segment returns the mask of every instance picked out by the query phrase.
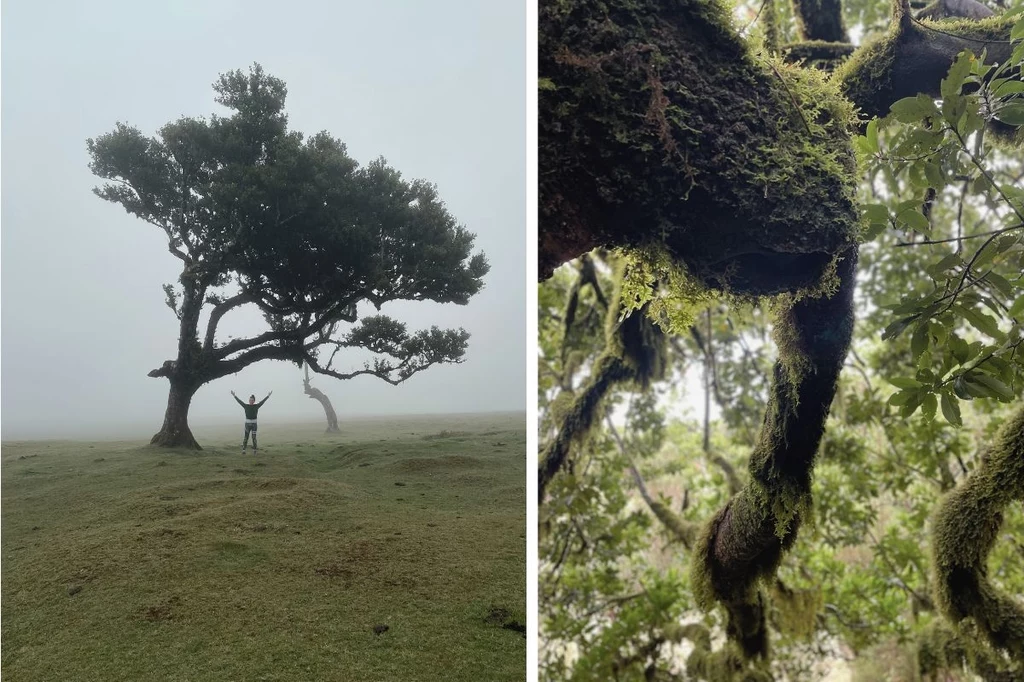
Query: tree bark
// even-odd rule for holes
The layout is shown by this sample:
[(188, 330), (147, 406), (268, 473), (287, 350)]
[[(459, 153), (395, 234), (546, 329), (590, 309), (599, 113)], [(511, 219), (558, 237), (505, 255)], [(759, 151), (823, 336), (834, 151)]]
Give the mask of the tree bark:
[(305, 368), (304, 389), (304, 393), (311, 398), (316, 400), (320, 403), (324, 410), (327, 423), (327, 427), (324, 433), (336, 433), (340, 432), (337, 415), (329, 398), (321, 391), (311, 386), (308, 371), (308, 364)]
[(188, 425), (188, 413), (191, 401), (195, 393), (198, 389), (198, 385), (192, 385), (176, 379), (171, 378), (167, 406), (163, 423), (161, 430), (151, 438), (151, 444), (162, 447), (178, 447), (196, 450), (202, 449), (192, 434)]

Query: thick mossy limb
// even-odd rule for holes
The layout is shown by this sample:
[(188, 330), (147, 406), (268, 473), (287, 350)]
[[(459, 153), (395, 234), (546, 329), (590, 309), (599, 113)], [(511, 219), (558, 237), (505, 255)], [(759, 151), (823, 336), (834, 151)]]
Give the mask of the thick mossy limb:
[(937, 603), (940, 611), (956, 625), (970, 619), (993, 647), (1005, 651), (1015, 662), (1024, 663), (1024, 607), (1019, 598), (1000, 591), (988, 580), (986, 562), (1002, 524), (1002, 509), (1013, 500), (1024, 500), (1024, 406), (1000, 430), (995, 441), (982, 457), (981, 463), (960, 486), (942, 500), (933, 521), (932, 544)]
[(857, 50), (849, 60), (834, 73), (842, 90), (867, 118), (887, 116), (892, 104), (901, 99), (923, 93), (933, 96), (939, 96), (941, 82), (958, 54), (966, 49), (979, 56), (985, 51), (987, 63), (1004, 63), (1011, 55), (1010, 34), (1014, 19), (1003, 15), (977, 21), (969, 20), (935, 22), (929, 21), (912, 21), (906, 13), (896, 16), (889, 32)]
[(711, 682), (772, 682), (772, 676), (768, 671), (752, 667), (735, 645), (731, 643), (716, 651), (711, 650), (710, 645), (703, 647), (695, 643), (694, 649), (688, 657), (686, 663), (686, 670), (689, 678)]
[(634, 464), (630, 464), (629, 469), (633, 477), (641, 496), (653, 514), (674, 537), (683, 544), (685, 548), (690, 549), (699, 531), (699, 525), (683, 518), (676, 514), (659, 500), (654, 499), (650, 493), (642, 476)]
[(808, 639), (816, 632), (818, 624), (817, 617), (822, 608), (824, 601), (822, 590), (818, 588), (797, 589), (789, 587), (781, 580), (776, 579), (769, 590), (772, 602), (773, 614), (772, 621), (780, 632), (793, 637)]
[(656, 0), (542, 0), (539, 7), (539, 252), (540, 278), (545, 278), (559, 264), (597, 246), (655, 247), (666, 250), (698, 283), (715, 288), (760, 295), (812, 286), (834, 255), (856, 241), (859, 218), (855, 202), (857, 175), (849, 134), (854, 109), (826, 79), (807, 70), (769, 62), (754, 56), (732, 27), (728, 8), (719, 0), (689, 0), (667, 3)]
[(729, 633), (749, 658), (766, 656), (768, 648), (764, 603), (758, 587), (760, 579), (773, 575), (785, 550), (794, 543), (801, 515), (809, 508), (812, 468), (853, 330), (853, 297), (857, 254), (853, 249), (841, 256), (837, 265), (838, 289), (832, 296), (806, 298), (791, 304), (778, 318), (775, 331), (779, 352), (764, 421), (749, 464), (750, 482), (714, 516), (702, 534), (693, 553), (692, 580), (695, 596), (702, 607), (708, 608), (721, 601), (729, 616)]

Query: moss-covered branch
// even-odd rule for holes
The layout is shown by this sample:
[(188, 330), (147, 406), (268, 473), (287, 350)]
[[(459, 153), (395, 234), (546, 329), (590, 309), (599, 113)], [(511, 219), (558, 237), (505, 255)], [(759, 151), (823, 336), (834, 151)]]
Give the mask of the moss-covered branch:
[(631, 463), (629, 469), (640, 494), (653, 514), (672, 535), (687, 549), (691, 548), (699, 530), (699, 525), (683, 518), (676, 514), (659, 500), (654, 499), (648, 490), (645, 482), (635, 465)]
[(852, 244), (859, 227), (854, 201), (856, 176), (849, 136), (854, 111), (819, 72), (769, 63), (754, 56), (732, 27), (728, 8), (718, 0), (688, 0), (669, 4), (653, 0), (542, 0), (539, 9), (539, 252), (540, 278), (546, 278), (556, 266), (600, 245), (663, 248), (700, 283), (746, 293), (771, 294), (816, 284), (833, 255)]
[(936, 0), (916, 13), (917, 18), (940, 19), (950, 17), (960, 17), (972, 19), (981, 19), (993, 16), (994, 12), (990, 8), (976, 0)]
[(1018, 663), (1024, 663), (1024, 607), (1018, 598), (1000, 591), (988, 580), (986, 560), (997, 538), (1002, 522), (1002, 509), (1013, 500), (1024, 500), (1024, 406), (1003, 427), (995, 441), (983, 456), (979, 467), (956, 489), (944, 498), (934, 518), (932, 537), (933, 561), (936, 573), (936, 600), (941, 612), (955, 624), (969, 622), (981, 632), (992, 646), (1005, 652)]
[(794, 62), (804, 62), (816, 67), (831, 70), (830, 66), (837, 63), (842, 59), (851, 55), (857, 49), (853, 44), (842, 42), (806, 41), (785, 45), (782, 49), (782, 54), (787, 61)]
[(606, 352), (596, 361), (593, 372), (587, 382), (582, 386), (562, 420), (558, 432), (554, 438), (543, 450), (539, 458), (538, 487), (539, 501), (543, 502), (547, 486), (565, 464), (571, 445), (584, 437), (599, 419), (601, 403), (615, 385), (631, 380), (635, 375), (627, 363), (613, 353)]
[(600, 408), (604, 399), (616, 385), (634, 381), (643, 390), (664, 374), (666, 359), (666, 342), (664, 333), (648, 319), (646, 306), (632, 311), (620, 321), (618, 317), (620, 292), (616, 290), (614, 300), (606, 313), (606, 349), (595, 362), (593, 370), (587, 382), (582, 386), (561, 418), (558, 433), (540, 454), (538, 481), (539, 500), (543, 503), (546, 487), (557, 472), (564, 466), (572, 444), (581, 440), (599, 420), (601, 413)]
[(724, 604), (729, 616), (728, 632), (748, 657), (764, 657), (768, 650), (764, 597), (758, 587), (759, 579), (773, 575), (783, 554), (795, 540), (800, 519), (810, 506), (811, 471), (852, 334), (856, 252), (852, 249), (841, 258), (837, 267), (839, 290), (830, 297), (804, 299), (793, 304), (777, 319), (776, 338), (779, 348), (769, 402), (758, 441), (750, 458), (750, 482), (706, 525), (693, 555), (693, 581), (696, 598), (703, 607), (710, 608), (716, 601)]
[(916, 645), (917, 650), (918, 670), (924, 680), (940, 680), (939, 675), (948, 671), (961, 671), (966, 667), (986, 682), (1018, 682), (1024, 675), (1024, 665), (1009, 663), (983, 642), (966, 633), (960, 634), (943, 621), (933, 621), (918, 634)]
[(987, 63), (1005, 62), (1011, 55), (1010, 34), (1014, 20), (1003, 15), (975, 21), (965, 19), (939, 22), (914, 19), (909, 12), (909, 5), (898, 6), (890, 32), (858, 49), (846, 64), (836, 71), (836, 77), (844, 92), (866, 117), (882, 117), (888, 114), (892, 104), (901, 99), (923, 93), (938, 97), (941, 81), (946, 75), (956, 56), (966, 49), (979, 56), (985, 50)]

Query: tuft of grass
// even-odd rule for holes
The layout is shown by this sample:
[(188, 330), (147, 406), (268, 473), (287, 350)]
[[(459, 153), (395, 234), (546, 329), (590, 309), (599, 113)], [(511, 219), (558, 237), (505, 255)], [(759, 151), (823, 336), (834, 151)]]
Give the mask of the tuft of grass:
[[(3, 443), (2, 470), (2, 675), (25, 682), (57, 680), (436, 680), (523, 680), (526, 662), (525, 617), (525, 417), (521, 414), (362, 420), (342, 423), (342, 434), (322, 434), (322, 425), (261, 424), (259, 457), (239, 454), (236, 429), (194, 430), (206, 449), (198, 453), (152, 449), (133, 442), (86, 443), (63, 441)], [(439, 432), (459, 435), (426, 443), (420, 434)]]

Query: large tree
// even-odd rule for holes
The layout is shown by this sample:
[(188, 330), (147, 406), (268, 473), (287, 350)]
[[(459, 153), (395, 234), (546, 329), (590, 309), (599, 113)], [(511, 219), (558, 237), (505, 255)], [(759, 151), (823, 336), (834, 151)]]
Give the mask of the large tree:
[[(222, 74), (214, 85), (216, 101), (232, 112), (227, 116), (184, 118), (164, 125), (153, 138), (121, 122), (109, 133), (88, 141), (92, 172), (107, 181), (94, 193), (166, 233), (168, 251), (183, 264), (177, 285), (165, 285), (167, 303), (179, 321), (178, 353), (148, 375), (168, 379), (170, 386), (163, 426), (151, 441), (155, 445), (200, 448), (187, 424), (190, 401), (201, 385), (263, 360), (284, 360), (342, 380), (368, 374), (396, 385), (435, 364), (461, 362), (467, 346), (468, 332), (436, 328), (410, 333), (403, 323), (380, 314), (357, 321), (357, 306), (366, 301), (379, 311), (388, 302), (401, 300), (464, 304), (479, 290), (489, 267), (483, 253), (472, 254), (474, 236), (448, 212), (432, 183), (406, 180), (381, 158), (362, 167), (348, 155), (344, 144), (324, 131), (307, 138), (287, 126), (285, 84), (256, 65), (248, 70)], [(268, 328), (255, 336), (225, 340), (217, 332), (223, 316), (246, 305), (259, 307)], [(358, 369), (343, 371), (333, 365), (337, 352), (350, 347), (372, 352), (375, 358)]]
[[(930, 364), (902, 382), (895, 401), (907, 417), (920, 407), (934, 418), (939, 401), (955, 421), (956, 398), (1014, 398), (1001, 371), (1015, 377), (1016, 347), (980, 309), (987, 304), (1005, 313), (1015, 285), (989, 272), (993, 257), (1016, 258), (1021, 210), (1019, 189), (997, 183), (983, 151), (992, 132), (1012, 137), (1021, 117), (1019, 67), (1023, 59), (1013, 16), (998, 16), (974, 2), (943, 2), (927, 12), (972, 17), (942, 22), (913, 16), (908, 2), (893, 2), (890, 24), (859, 46), (850, 45), (841, 2), (756, 3), (761, 31), (740, 33), (726, 4), (711, 0), (681, 2), (553, 0), (540, 7), (540, 177), (539, 276), (545, 281), (558, 266), (597, 247), (621, 249), (601, 353), (589, 362), (565, 361), (569, 373), (586, 366), (591, 374), (579, 387), (569, 383), (551, 405), (552, 424), (539, 471), (541, 499), (561, 472), (578, 482), (576, 463), (600, 436), (604, 400), (625, 385), (644, 391), (670, 374), (665, 352), (693, 322), (693, 314), (711, 301), (772, 303), (777, 351), (758, 435), (752, 439), (747, 479), (697, 532), (655, 512), (692, 551), (691, 588), (700, 607), (724, 606), (731, 645), (697, 677), (717, 679), (765, 679), (769, 654), (768, 624), (772, 602), (765, 593), (812, 508), (813, 468), (852, 337), (856, 269), (862, 240), (888, 227), (927, 240), (934, 202), (957, 185), (992, 188), (993, 222), (987, 240), (934, 263), (935, 289), (902, 307), (885, 337), (913, 331), (913, 349), (940, 347), (965, 320), (995, 339), (963, 353), (927, 354)], [(968, 586), (990, 607), (985, 617), (940, 594), (943, 609), (958, 622), (969, 616), (982, 623), (994, 646), (1014, 649), (1020, 631), (1017, 616), (984, 582), (983, 559), (993, 540), (1002, 497), (973, 520), (955, 513), (942, 517), (962, 524), (939, 539), (935, 564), (945, 580)], [(895, 187), (879, 191), (893, 203), (860, 203), (857, 153), (885, 161)], [(898, 121), (913, 126), (887, 154), (879, 145), (878, 118), (891, 110)], [(559, 484), (554, 510), (588, 499), (589, 490), (574, 495)], [(962, 504), (961, 509), (989, 492), (983, 480)], [(579, 312), (575, 303), (566, 308), (566, 336)], [(956, 555), (967, 537), (982, 554)], [(972, 538), (970, 523), (987, 524), (985, 537)], [(1005, 472), (1008, 458), (999, 453), (991, 458)], [(1008, 431), (1001, 452), (1018, 447)], [(625, 661), (648, 661), (643, 647)], [(793, 26), (779, 26), (785, 8)]]

